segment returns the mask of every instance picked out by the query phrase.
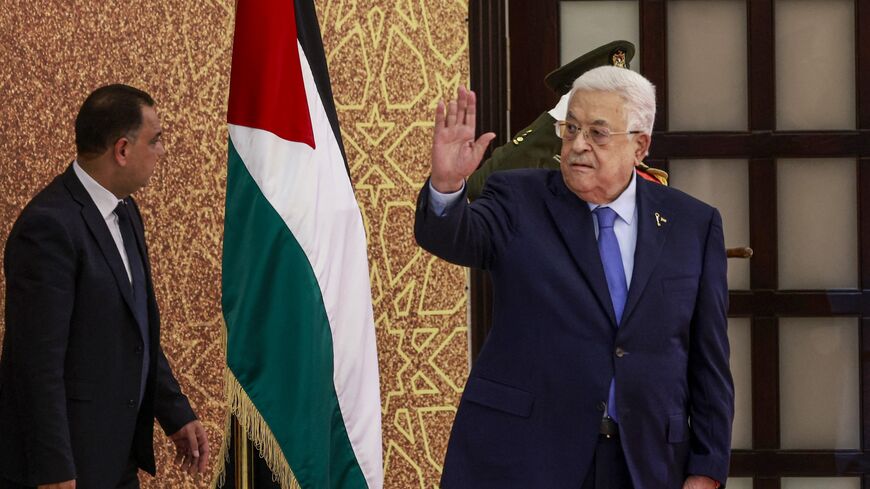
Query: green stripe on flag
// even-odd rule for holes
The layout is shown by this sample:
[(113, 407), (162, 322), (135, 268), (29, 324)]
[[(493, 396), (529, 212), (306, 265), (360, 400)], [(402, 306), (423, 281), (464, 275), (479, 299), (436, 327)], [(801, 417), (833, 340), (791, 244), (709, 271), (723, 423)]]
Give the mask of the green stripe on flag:
[[(367, 485), (354, 454), (341, 413), (333, 381), (333, 348), (331, 330), (318, 283), (308, 257), (282, 219), (262, 193), (230, 140), (229, 147), (223, 261), (223, 309), (227, 330), (227, 365), (269, 430), (302, 488), (363, 488)], [(271, 440), (254, 440), (261, 445)], [(270, 465), (281, 461), (270, 460)]]

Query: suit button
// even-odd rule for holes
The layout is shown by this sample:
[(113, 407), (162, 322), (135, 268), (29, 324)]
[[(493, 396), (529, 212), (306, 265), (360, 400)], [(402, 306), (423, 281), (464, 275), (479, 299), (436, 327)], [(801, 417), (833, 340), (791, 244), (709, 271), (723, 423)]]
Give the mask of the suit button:
[(143, 346), (139, 345), (140, 346), (137, 346), (135, 350), (137, 354), (138, 353), (143, 353), (144, 349)]
[(600, 401), (596, 406), (596, 408), (599, 412), (603, 412), (606, 408), (606, 404), (604, 401)]
[(615, 354), (617, 358), (622, 358), (625, 354), (626, 353), (621, 347), (617, 347), (615, 351)]
[(130, 409), (131, 408), (135, 407), (135, 401), (131, 399), (127, 401), (127, 405)]

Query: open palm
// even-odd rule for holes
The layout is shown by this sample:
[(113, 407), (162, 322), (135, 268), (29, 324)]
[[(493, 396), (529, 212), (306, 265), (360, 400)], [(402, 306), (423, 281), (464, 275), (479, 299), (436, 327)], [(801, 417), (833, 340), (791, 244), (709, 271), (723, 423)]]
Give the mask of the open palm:
[(456, 99), (447, 104), (446, 110), (443, 102), (439, 102), (436, 110), (431, 161), (432, 169), (431, 182), (434, 188), (440, 192), (447, 193), (459, 190), (464, 180), (476, 170), (488, 145), (496, 135), (492, 131), (482, 135), (476, 140), (474, 139), (476, 124), (476, 97), (474, 92), (459, 86)]

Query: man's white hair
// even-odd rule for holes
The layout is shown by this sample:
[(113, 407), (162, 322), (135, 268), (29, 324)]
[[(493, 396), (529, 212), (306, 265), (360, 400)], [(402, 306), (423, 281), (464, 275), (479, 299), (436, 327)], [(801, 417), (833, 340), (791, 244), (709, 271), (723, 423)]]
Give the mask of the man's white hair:
[(571, 96), (576, 90), (614, 92), (620, 95), (625, 102), (628, 131), (639, 131), (651, 135), (652, 133), (656, 110), (655, 95), (655, 88), (652, 83), (641, 75), (628, 69), (611, 66), (602, 66), (588, 71), (575, 80), (572, 87)]

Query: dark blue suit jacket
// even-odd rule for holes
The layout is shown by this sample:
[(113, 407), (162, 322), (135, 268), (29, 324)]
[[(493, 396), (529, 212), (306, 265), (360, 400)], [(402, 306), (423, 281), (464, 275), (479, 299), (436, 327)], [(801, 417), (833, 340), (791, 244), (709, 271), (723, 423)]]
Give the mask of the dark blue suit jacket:
[[(727, 298), (726, 261), (721, 220), (717, 210), (675, 189), (637, 179), (638, 231), (634, 268), (622, 324), (617, 328), (588, 205), (567, 188), (559, 171), (519, 170), (490, 175), (481, 198), (467, 205), (464, 198), (438, 217), (430, 210), (428, 181), (419, 195), (415, 231), (419, 245), (451, 263), (488, 270), (492, 277), (494, 300), (492, 329), (468, 379), (453, 426), (441, 481), (443, 488), (580, 488), (592, 460), (610, 380), (615, 377), (621, 438), (635, 489), (679, 489), (688, 474), (706, 475), (724, 483), (728, 472), (733, 408), (733, 392), (726, 327)], [(655, 213), (666, 219), (657, 224)]]
[(76, 479), (78, 489), (99, 489), (115, 487), (132, 454), (142, 469), (155, 474), (152, 440), (155, 416), (167, 433), (173, 433), (196, 417), (172, 373), (159, 343), (159, 312), (154, 295), (141, 215), (132, 199), (131, 218), (138, 245), (145, 262), (150, 342), (150, 367), (143, 400), (138, 406), (144, 349), (141, 332), (133, 313), (132, 290), (118, 249), (100, 212), (70, 166), (26, 205), (12, 229), (5, 248), (4, 265), (6, 280), (5, 332), (0, 373), (0, 478), (26, 486)]

